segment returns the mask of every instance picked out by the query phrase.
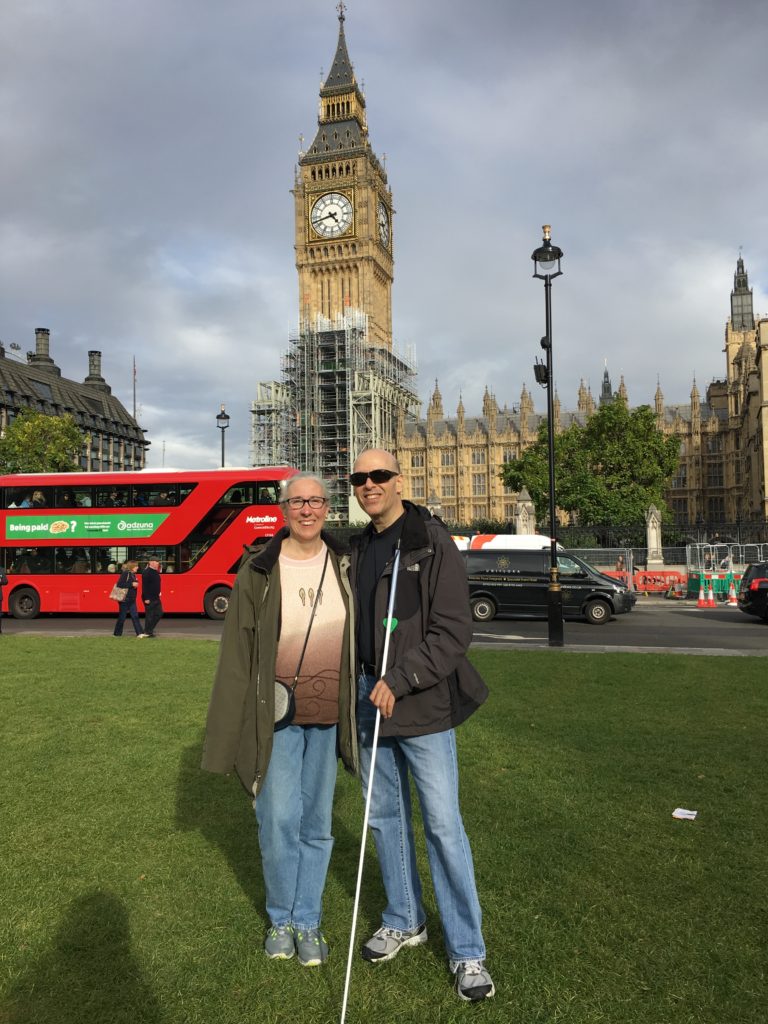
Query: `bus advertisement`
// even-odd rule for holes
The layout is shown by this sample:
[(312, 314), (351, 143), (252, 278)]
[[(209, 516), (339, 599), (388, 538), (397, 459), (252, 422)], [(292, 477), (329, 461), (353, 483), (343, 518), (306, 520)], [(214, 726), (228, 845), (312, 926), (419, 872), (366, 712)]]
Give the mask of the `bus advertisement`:
[(278, 531), (285, 523), (278, 501), (281, 482), (297, 472), (294, 468), (280, 467), (199, 471), (168, 470), (110, 473), (81, 473), (0, 475), (0, 566), (5, 568), (9, 583), (5, 593), (8, 612), (17, 619), (31, 619), (42, 613), (106, 613), (117, 609), (109, 594), (124, 562), (136, 559), (142, 569), (150, 558), (158, 559), (163, 569), (162, 600), (166, 613), (196, 613), (223, 619), (236, 572), (245, 547)]

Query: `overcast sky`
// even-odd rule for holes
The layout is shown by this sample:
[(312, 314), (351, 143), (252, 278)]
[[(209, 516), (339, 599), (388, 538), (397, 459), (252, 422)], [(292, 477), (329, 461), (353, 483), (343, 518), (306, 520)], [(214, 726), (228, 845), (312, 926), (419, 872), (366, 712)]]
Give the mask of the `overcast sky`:
[[(624, 373), (631, 404), (652, 403), (658, 376), (668, 404), (688, 401), (694, 373), (700, 388), (725, 373), (723, 335), (738, 250), (742, 247), (758, 313), (768, 313), (768, 133), (766, 124), (768, 3), (755, 0), (349, 0), (345, 25), (349, 53), (366, 94), (371, 144), (386, 164), (395, 204), (394, 343), (415, 349), (422, 400), (439, 380), (447, 415), (454, 412), (461, 391), (468, 416), (478, 413), (486, 384), (502, 406), (515, 404), (525, 383), (542, 413), (546, 401), (531, 372), (544, 328), (544, 285), (532, 279), (531, 254), (547, 221), (564, 253), (563, 276), (552, 284), (555, 381), (563, 409), (574, 408), (580, 378), (598, 395), (606, 359), (615, 389)], [(130, 411), (132, 357), (138, 370), (138, 417), (152, 443), (149, 466), (210, 467), (221, 457), (215, 416), (222, 401), (231, 415), (226, 461), (244, 466), (248, 462), (249, 408), (257, 381), (279, 378), (280, 358), (298, 318), (291, 187), (300, 141), (314, 138), (321, 70), (330, 70), (339, 26), (333, 0), (66, 0), (4, 0), (0, 52), (0, 340), (32, 350), (36, 326), (51, 329), (51, 354), (67, 377), (85, 378), (89, 348), (103, 351), (103, 374)]]

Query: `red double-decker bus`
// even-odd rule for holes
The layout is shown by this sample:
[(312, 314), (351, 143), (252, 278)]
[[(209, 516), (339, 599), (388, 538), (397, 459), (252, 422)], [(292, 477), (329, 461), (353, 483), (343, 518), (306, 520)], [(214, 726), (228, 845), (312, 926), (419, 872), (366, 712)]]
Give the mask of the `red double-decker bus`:
[(117, 610), (109, 594), (124, 561), (136, 559), (142, 568), (151, 557), (159, 560), (163, 568), (162, 600), (165, 612), (203, 613), (212, 618), (223, 618), (243, 548), (258, 538), (273, 535), (285, 522), (278, 502), (280, 482), (296, 473), (295, 468), (280, 467), (202, 471), (165, 471), (0, 475), (0, 565), (5, 567), (9, 582), (6, 593), (8, 611), (16, 618), (31, 619), (41, 613), (97, 613)]

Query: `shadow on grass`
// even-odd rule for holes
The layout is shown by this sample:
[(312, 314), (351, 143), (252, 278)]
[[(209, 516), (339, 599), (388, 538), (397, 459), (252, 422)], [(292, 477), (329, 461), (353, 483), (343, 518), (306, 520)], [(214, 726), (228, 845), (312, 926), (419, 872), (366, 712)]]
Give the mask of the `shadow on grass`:
[[(210, 845), (221, 852), (242, 891), (266, 925), (264, 888), (258, 843), (258, 830), (251, 802), (235, 774), (226, 778), (201, 770), (203, 739), (202, 733), (200, 740), (184, 749), (180, 759), (176, 793), (176, 824), (181, 830), (199, 832)], [(359, 780), (350, 778), (340, 765), (334, 808), (333, 825), (334, 849), (328, 873), (348, 898), (351, 912), (356, 882), (361, 833), (363, 814), (363, 805)], [(371, 919), (377, 921), (381, 910), (386, 903), (375, 853), (370, 846), (367, 856), (361, 911), (370, 911)]]
[(240, 887), (257, 912), (264, 918), (265, 894), (261, 872), (256, 824), (251, 802), (236, 776), (224, 777), (205, 772), (201, 767), (203, 740), (202, 733), (200, 740), (184, 749), (180, 760), (176, 794), (176, 823), (182, 830), (199, 832), (211, 846), (220, 850)]
[(128, 914), (123, 903), (114, 895), (104, 892), (88, 892), (74, 900), (56, 932), (51, 949), (21, 976), (0, 1008), (0, 1020), (5, 1024), (151, 1024), (162, 1021), (160, 1009), (131, 950)]

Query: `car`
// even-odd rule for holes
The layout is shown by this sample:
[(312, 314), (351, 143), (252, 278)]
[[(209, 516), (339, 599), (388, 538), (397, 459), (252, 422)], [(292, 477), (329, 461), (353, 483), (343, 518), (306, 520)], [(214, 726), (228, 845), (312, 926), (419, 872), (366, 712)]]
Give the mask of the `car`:
[(737, 597), (738, 606), (744, 613), (762, 618), (764, 622), (768, 623), (768, 560), (749, 564), (744, 571)]
[[(520, 617), (546, 617), (548, 604), (549, 570), (552, 549), (542, 546), (540, 537), (538, 549), (529, 548), (507, 549), (488, 547), (464, 552), (473, 619), (478, 622), (489, 622), (498, 614)], [(570, 553), (558, 552), (557, 557), (561, 587), (564, 618), (585, 618), (590, 624), (603, 625), (615, 615), (631, 611), (637, 596), (622, 583), (599, 572)]]

